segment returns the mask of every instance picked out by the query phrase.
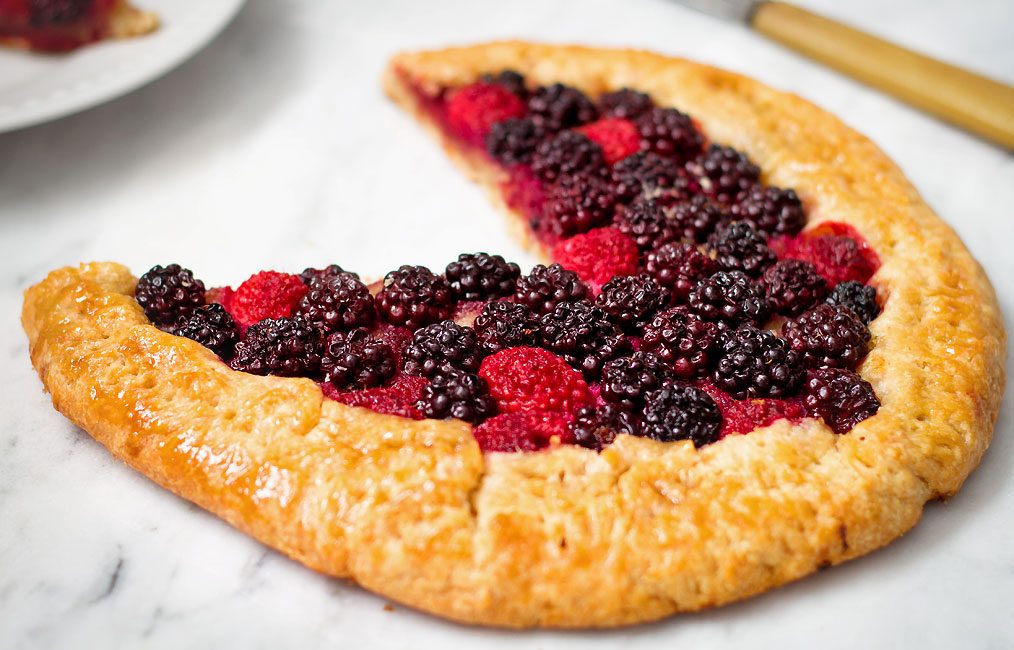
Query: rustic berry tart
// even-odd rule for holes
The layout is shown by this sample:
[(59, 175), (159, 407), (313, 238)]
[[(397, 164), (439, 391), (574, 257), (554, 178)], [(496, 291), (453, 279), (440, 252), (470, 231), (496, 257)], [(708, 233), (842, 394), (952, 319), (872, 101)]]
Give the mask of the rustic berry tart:
[(57, 52), (73, 50), (87, 44), (102, 40), (134, 37), (150, 33), (158, 27), (159, 21), (155, 14), (137, 9), (126, 0), (0, 0), (0, 45), (10, 46), (39, 51)]
[(155, 266), (137, 279), (121, 266), (105, 262), (58, 270), (26, 293), (23, 319), (36, 367), (57, 408), (141, 473), (305, 564), (432, 613), (463, 621), (506, 626), (612, 626), (640, 622), (740, 599), (875, 549), (914, 526), (926, 501), (954, 494), (989, 444), (1004, 382), (1005, 333), (992, 288), (961, 242), (924, 204), (902, 175), (871, 143), (813, 105), (727, 72), (644, 52), (503, 43), (397, 56), (384, 79), (390, 95), (437, 134), (453, 157), (485, 186), (547, 263), (526, 271), (496, 254), (464, 253), (441, 269), (404, 265), (371, 284), (336, 264), (295, 274), (266, 269), (233, 288), (210, 288), (180, 265)]

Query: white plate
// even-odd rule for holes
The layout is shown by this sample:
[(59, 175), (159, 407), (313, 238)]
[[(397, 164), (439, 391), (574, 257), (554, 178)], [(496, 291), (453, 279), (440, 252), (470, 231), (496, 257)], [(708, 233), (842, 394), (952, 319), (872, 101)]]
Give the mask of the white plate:
[(158, 13), (161, 20), (160, 28), (152, 34), (131, 39), (100, 42), (66, 54), (47, 55), (0, 48), (0, 133), (51, 120), (92, 107), (125, 94), (159, 77), (191, 57), (208, 43), (231, 21), (245, 0), (136, 0), (138, 7)]

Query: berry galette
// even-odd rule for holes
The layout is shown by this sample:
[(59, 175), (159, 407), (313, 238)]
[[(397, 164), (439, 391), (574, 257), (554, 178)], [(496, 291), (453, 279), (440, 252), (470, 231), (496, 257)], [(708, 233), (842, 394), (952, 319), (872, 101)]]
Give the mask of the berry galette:
[(0, 45), (4, 45), (40, 51), (57, 52), (73, 50), (87, 44), (102, 40), (134, 37), (153, 32), (160, 22), (154, 13), (142, 11), (132, 6), (128, 0), (0, 0)]
[(643, 52), (500, 43), (395, 57), (384, 81), (391, 96), (436, 133), (454, 158), (485, 187), (547, 264), (524, 270), (496, 254), (464, 253), (440, 270), (406, 264), (373, 283), (336, 264), (295, 273), (262, 270), (235, 287), (210, 288), (179, 264), (156, 266), (137, 279), (119, 264), (101, 263), (58, 270), (26, 293), (23, 317), (34, 363), (58, 409), (138, 471), (304, 564), (432, 613), (463, 621), (505, 626), (612, 626), (645, 621), (740, 599), (873, 550), (914, 526), (926, 501), (955, 493), (989, 444), (1003, 386), (1004, 330), (992, 287), (960, 241), (927, 207), (901, 174), (870, 142), (815, 106), (732, 73)]

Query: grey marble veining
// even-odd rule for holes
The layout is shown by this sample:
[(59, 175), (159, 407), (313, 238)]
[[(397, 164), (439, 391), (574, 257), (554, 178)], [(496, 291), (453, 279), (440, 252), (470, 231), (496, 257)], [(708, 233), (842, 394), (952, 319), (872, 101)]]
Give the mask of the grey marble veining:
[[(931, 504), (918, 528), (881, 552), (736, 606), (627, 630), (582, 634), (489, 632), (447, 624), (399, 607), (387, 612), (383, 599), (304, 569), (128, 470), (53, 410), (31, 369), (18, 319), (22, 290), (56, 266), (92, 259), (119, 259), (139, 271), (157, 263), (180, 260), (212, 284), (235, 283), (258, 268), (288, 269), (335, 261), (375, 276), (403, 261), (440, 266), (461, 250), (492, 249), (529, 264), (477, 189), (459, 176), (425, 135), (383, 99), (377, 81), (387, 56), (399, 49), (511, 36), (659, 49), (741, 71), (814, 100), (873, 138), (901, 165), (932, 206), (957, 230), (986, 267), (1008, 312), (1014, 298), (1014, 161), (1007, 154), (797, 57), (755, 35), (659, 0), (539, 2), (343, 2), (251, 0), (231, 28), (201, 54), (163, 79), (125, 98), (68, 119), (0, 137), (0, 405), (0, 648), (150, 648), (295, 647), (403, 648), (787, 647), (1014, 648), (1010, 611), (1014, 596), (1014, 449), (1010, 401), (1005, 406), (991, 451), (959, 495), (947, 504)], [(1013, 6), (1010, 0), (858, 1), (803, 3), (914, 47), (1014, 82)]]

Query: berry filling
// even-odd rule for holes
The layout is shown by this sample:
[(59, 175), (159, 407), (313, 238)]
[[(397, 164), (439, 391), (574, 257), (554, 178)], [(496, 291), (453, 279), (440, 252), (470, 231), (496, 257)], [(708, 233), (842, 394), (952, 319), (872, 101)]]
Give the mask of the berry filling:
[(731, 433), (743, 434), (781, 419), (821, 418), (834, 433), (844, 433), (878, 411), (880, 400), (857, 370), (874, 342), (869, 327), (882, 310), (884, 297), (868, 284), (880, 259), (852, 227), (828, 221), (807, 231), (805, 206), (793, 190), (764, 185), (760, 168), (743, 153), (708, 141), (691, 117), (628, 88), (594, 98), (562, 84), (534, 88), (518, 72), (492, 71), (471, 84), (428, 95), (417, 89), (422, 105), (451, 138), (503, 172), (501, 188), (507, 205), (522, 215), (553, 262), (525, 271), (498, 255), (466, 252), (437, 273), (423, 266), (402, 266), (371, 285), (336, 264), (295, 274), (262, 270), (235, 288), (209, 289), (177, 264), (154, 267), (137, 281), (136, 300), (155, 327), (202, 344), (234, 369), (252, 374), (311, 377), (331, 400), (405, 418), (455, 418), (472, 424), (476, 440), (484, 451), (517, 452), (570, 444), (601, 452), (623, 434), (704, 447)]
[(69, 51), (104, 38), (110, 35), (110, 17), (117, 4), (117, 0), (0, 0), (0, 39), (13, 38), (23, 40), (33, 49), (41, 51), (60, 52)]

